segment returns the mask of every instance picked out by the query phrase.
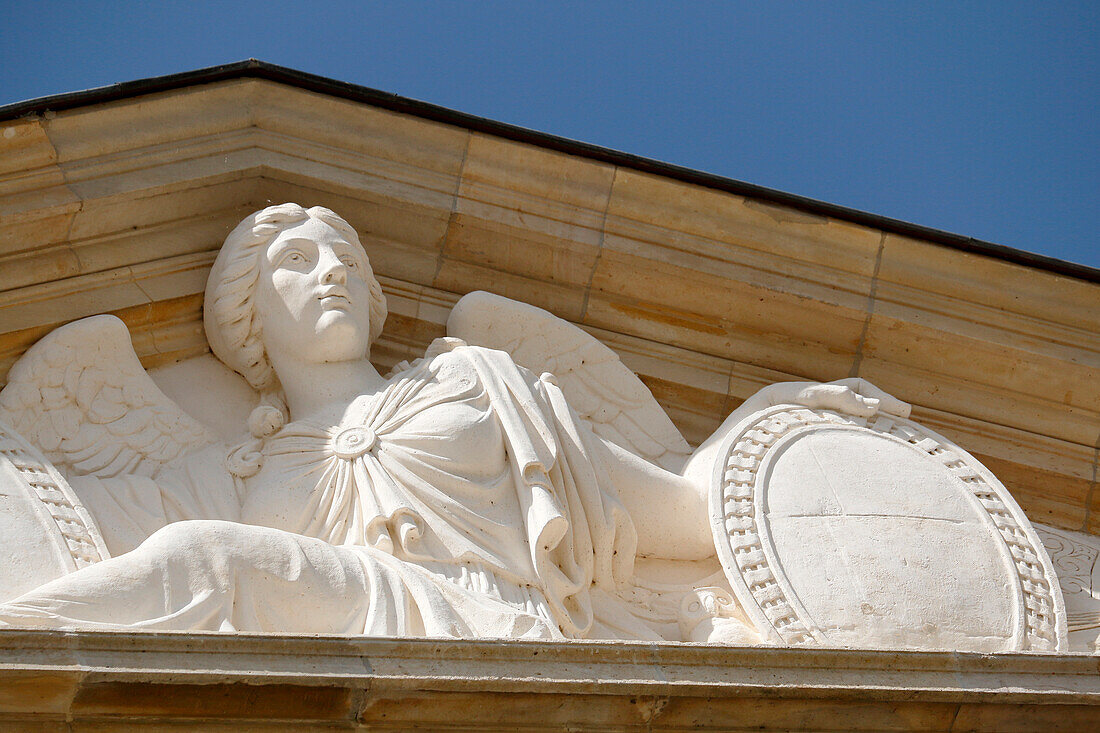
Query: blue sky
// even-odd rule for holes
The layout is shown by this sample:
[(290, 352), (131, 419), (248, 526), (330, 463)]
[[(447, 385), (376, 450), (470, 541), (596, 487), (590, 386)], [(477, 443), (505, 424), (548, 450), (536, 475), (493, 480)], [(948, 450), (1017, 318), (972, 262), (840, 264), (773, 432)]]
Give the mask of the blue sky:
[(253, 57), (519, 125), (1100, 268), (1100, 3), (844, 2), (509, 2), (159, 2), (0, 2), (0, 104)]

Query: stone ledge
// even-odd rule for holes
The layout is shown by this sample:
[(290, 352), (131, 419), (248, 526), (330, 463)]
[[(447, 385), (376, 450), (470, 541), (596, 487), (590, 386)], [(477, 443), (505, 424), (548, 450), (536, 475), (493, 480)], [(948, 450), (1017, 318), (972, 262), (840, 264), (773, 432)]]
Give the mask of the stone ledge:
[(1059, 723), (1100, 723), (1100, 658), (1083, 654), (984, 654), (835, 649), (783, 649), (659, 643), (468, 641), (170, 633), (10, 631), (0, 632), (0, 712), (7, 721), (30, 724), (81, 721), (238, 721), (330, 724), (339, 726), (428, 727), (505, 726), (512, 730), (576, 726), (626, 730), (638, 726), (729, 730), (768, 709), (772, 717), (747, 727), (876, 728), (949, 730), (963, 721), (969, 729), (998, 729), (1008, 720), (1016, 730)]

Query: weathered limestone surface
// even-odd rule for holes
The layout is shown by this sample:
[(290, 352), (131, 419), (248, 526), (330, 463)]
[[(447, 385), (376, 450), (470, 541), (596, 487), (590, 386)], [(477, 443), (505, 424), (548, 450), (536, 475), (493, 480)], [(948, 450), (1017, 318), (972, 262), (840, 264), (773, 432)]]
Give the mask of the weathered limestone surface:
[(1100, 683), (1095, 658), (1083, 655), (994, 655), (715, 647), (711, 646), (580, 642), (545, 643), (356, 639), (316, 637), (270, 638), (200, 634), (10, 632), (0, 636), (0, 709), (10, 730), (103, 730), (125, 721), (128, 729), (159, 730), (182, 724), (219, 725), (226, 729), (401, 730), (415, 727), (446, 730), (878, 730), (965, 731), (1088, 730), (1100, 724)]

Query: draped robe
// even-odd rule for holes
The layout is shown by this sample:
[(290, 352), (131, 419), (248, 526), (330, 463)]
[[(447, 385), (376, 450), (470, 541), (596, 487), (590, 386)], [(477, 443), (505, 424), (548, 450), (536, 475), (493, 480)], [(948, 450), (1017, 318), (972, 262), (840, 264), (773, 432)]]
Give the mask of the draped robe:
[(173, 521), (132, 550), (52, 582), (0, 607), (0, 621), (18, 624), (280, 631), (301, 630), (382, 635), (483, 636), (573, 638), (623, 635), (653, 639), (614, 598), (630, 584), (636, 547), (636, 531), (605, 474), (606, 447), (568, 406), (551, 375), (536, 376), (515, 364), (508, 354), (440, 338), (423, 359), (397, 372), (379, 392), (353, 400), (340, 424), (330, 427), (301, 421), (288, 424), (265, 443), (262, 471), (232, 488), (225, 475), (212, 486), (210, 462), (165, 472), (154, 480), (134, 478), (83, 482), (91, 506), (111, 507), (120, 529), (104, 531), (109, 547), (127, 550), (143, 529)]

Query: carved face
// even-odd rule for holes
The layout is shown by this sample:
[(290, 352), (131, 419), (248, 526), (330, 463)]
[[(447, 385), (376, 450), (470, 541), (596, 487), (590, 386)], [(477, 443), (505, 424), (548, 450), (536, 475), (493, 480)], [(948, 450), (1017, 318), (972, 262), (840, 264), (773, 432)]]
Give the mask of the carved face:
[(292, 355), (294, 361), (331, 362), (362, 358), (368, 350), (370, 341), (370, 309), (369, 266), (362, 246), (319, 219), (309, 219), (283, 231), (273, 240), (260, 260), (260, 271), (255, 293), (255, 306), (263, 331), (263, 341), (268, 354), (275, 360), (281, 354)]

